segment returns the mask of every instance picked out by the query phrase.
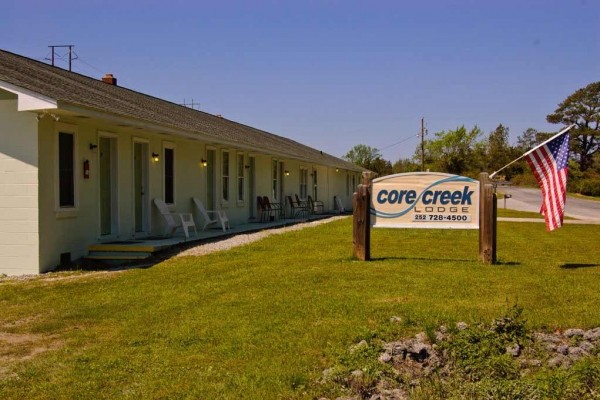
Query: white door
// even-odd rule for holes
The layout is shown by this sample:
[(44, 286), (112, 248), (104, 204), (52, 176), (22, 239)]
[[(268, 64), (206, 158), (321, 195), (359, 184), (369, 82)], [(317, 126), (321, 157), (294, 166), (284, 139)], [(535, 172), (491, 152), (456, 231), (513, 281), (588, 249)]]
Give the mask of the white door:
[(100, 220), (100, 230), (101, 236), (108, 237), (114, 236), (118, 233), (117, 190), (117, 153), (116, 138), (100, 137), (98, 146), (99, 166)]

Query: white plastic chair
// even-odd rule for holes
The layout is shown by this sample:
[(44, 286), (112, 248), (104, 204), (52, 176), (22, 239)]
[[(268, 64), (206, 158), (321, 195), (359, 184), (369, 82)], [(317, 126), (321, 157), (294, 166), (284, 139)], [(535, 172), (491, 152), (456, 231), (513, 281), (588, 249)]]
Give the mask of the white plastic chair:
[(158, 198), (154, 198), (154, 203), (165, 221), (167, 226), (167, 230), (171, 236), (172, 236), (179, 227), (183, 229), (186, 239), (189, 239), (190, 235), (190, 228), (192, 228), (194, 232), (196, 237), (198, 236), (195, 224), (193, 217), (191, 213), (181, 213), (171, 212), (163, 200)]
[(343, 205), (341, 200), (338, 196), (334, 196), (335, 203), (337, 207), (337, 211), (341, 214), (346, 212), (346, 210)]
[[(202, 230), (205, 230), (208, 226), (212, 224), (219, 223), (225, 233), (227, 229), (231, 229), (230, 227), (229, 220), (225, 212), (221, 210), (218, 211), (206, 210), (201, 200), (193, 196), (192, 200), (203, 219), (203, 223)], [(214, 214), (213, 218), (209, 217)]]

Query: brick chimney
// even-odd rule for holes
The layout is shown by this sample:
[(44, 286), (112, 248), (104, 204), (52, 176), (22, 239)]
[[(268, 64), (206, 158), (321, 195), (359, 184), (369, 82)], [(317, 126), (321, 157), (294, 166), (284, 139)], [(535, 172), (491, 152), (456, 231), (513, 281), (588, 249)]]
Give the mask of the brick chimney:
[(107, 73), (102, 79), (102, 81), (108, 84), (115, 85), (116, 87), (117, 83), (117, 78), (114, 77), (113, 74), (109, 74)]

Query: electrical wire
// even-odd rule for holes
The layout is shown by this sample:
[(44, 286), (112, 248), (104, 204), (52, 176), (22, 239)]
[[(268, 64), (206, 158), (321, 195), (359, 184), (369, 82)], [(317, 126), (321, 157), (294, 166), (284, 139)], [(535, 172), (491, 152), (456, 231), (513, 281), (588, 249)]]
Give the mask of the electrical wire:
[(413, 139), (417, 137), (417, 135), (413, 136), (410, 136), (403, 139), (390, 145), (383, 147), (380, 149), (379, 149), (380, 151), (385, 150), (398, 145), (407, 141)]

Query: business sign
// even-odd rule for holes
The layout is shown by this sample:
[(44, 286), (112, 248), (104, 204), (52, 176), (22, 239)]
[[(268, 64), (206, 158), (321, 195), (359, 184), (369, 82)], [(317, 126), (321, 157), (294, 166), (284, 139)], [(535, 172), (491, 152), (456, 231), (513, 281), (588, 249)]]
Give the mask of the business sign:
[(479, 181), (466, 177), (442, 173), (417, 172), (386, 176), (373, 180), (372, 185), (371, 208), (371, 223), (373, 227), (406, 228), (475, 229), (479, 229)]

